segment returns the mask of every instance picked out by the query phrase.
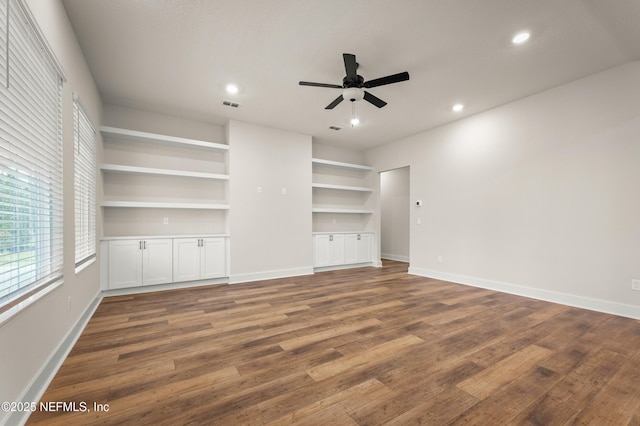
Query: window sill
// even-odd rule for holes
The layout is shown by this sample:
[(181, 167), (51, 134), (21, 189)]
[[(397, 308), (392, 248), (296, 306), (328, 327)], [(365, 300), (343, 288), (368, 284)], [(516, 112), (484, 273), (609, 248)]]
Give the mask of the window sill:
[(80, 273), (81, 271), (85, 269), (97, 261), (95, 255), (92, 259), (80, 265), (75, 269), (75, 273), (76, 275)]

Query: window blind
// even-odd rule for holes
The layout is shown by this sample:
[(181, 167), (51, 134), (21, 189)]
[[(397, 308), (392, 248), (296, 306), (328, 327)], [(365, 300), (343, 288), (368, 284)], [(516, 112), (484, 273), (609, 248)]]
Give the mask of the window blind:
[(23, 4), (15, 0), (0, 0), (3, 17), (0, 21), (3, 45), (0, 59), (2, 71), (0, 89), (0, 308), (15, 303), (33, 292), (62, 278), (63, 254), (62, 163), (61, 100), (62, 76)]
[(78, 95), (74, 93), (74, 174), (75, 230), (75, 268), (96, 257), (96, 133), (79, 99)]

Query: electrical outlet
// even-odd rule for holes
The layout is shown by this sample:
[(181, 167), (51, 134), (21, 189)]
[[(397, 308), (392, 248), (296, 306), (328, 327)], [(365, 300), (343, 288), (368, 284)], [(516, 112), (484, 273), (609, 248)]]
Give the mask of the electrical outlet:
[(259, 193), (259, 194), (263, 192), (262, 186), (258, 186), (257, 189), (257, 193)]
[(443, 256), (439, 255), (438, 257), (437, 255), (437, 263), (442, 264), (443, 262)]
[(417, 225), (421, 225), (422, 222), (420, 217), (418, 217), (417, 220)]
[(163, 223), (164, 225), (168, 225), (169, 223), (169, 217), (163, 217)]
[(282, 195), (286, 195), (287, 193), (287, 188), (283, 188), (282, 187), (281, 192)]
[(640, 279), (632, 279), (631, 288), (636, 291), (640, 291)]
[(71, 296), (69, 296), (67, 300), (67, 313), (69, 313), (71, 308)]

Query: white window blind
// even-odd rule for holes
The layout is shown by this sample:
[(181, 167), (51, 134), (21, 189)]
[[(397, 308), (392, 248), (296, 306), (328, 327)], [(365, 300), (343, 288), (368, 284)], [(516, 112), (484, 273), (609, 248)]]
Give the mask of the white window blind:
[(61, 101), (62, 74), (34, 26), (27, 10), (22, 2), (15, 0), (0, 0), (1, 27), (0, 66), (0, 128), (0, 310), (61, 279), (63, 261), (62, 212), (62, 156)]
[(76, 268), (90, 260), (94, 259), (96, 255), (96, 132), (81, 104), (77, 94), (74, 93), (74, 168), (75, 236), (75, 264)]

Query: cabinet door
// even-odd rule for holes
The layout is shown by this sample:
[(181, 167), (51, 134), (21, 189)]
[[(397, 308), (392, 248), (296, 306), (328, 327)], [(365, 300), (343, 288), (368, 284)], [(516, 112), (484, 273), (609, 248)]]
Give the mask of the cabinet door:
[(111, 240), (108, 246), (109, 253), (108, 274), (108, 289), (115, 289), (142, 286), (142, 242), (139, 240)]
[(358, 246), (360, 241), (358, 239), (358, 234), (344, 234), (344, 264), (358, 263)]
[(313, 235), (314, 245), (314, 267), (328, 266), (330, 261), (330, 240), (329, 235)]
[(357, 240), (357, 263), (363, 263), (372, 261), (372, 234), (359, 234), (359, 240)]
[(332, 241), (330, 241), (330, 265), (339, 265), (345, 263), (345, 234), (333, 234), (329, 236)]
[(199, 244), (200, 239), (194, 238), (173, 239), (173, 282), (179, 282), (196, 280), (200, 279), (201, 257)]
[(200, 255), (200, 279), (216, 278), (226, 276), (226, 272), (225, 268), (226, 262), (226, 242), (224, 238), (201, 238)]
[(172, 257), (172, 239), (150, 239), (143, 242), (143, 274), (142, 285), (151, 285), (168, 283), (172, 282), (173, 276)]

